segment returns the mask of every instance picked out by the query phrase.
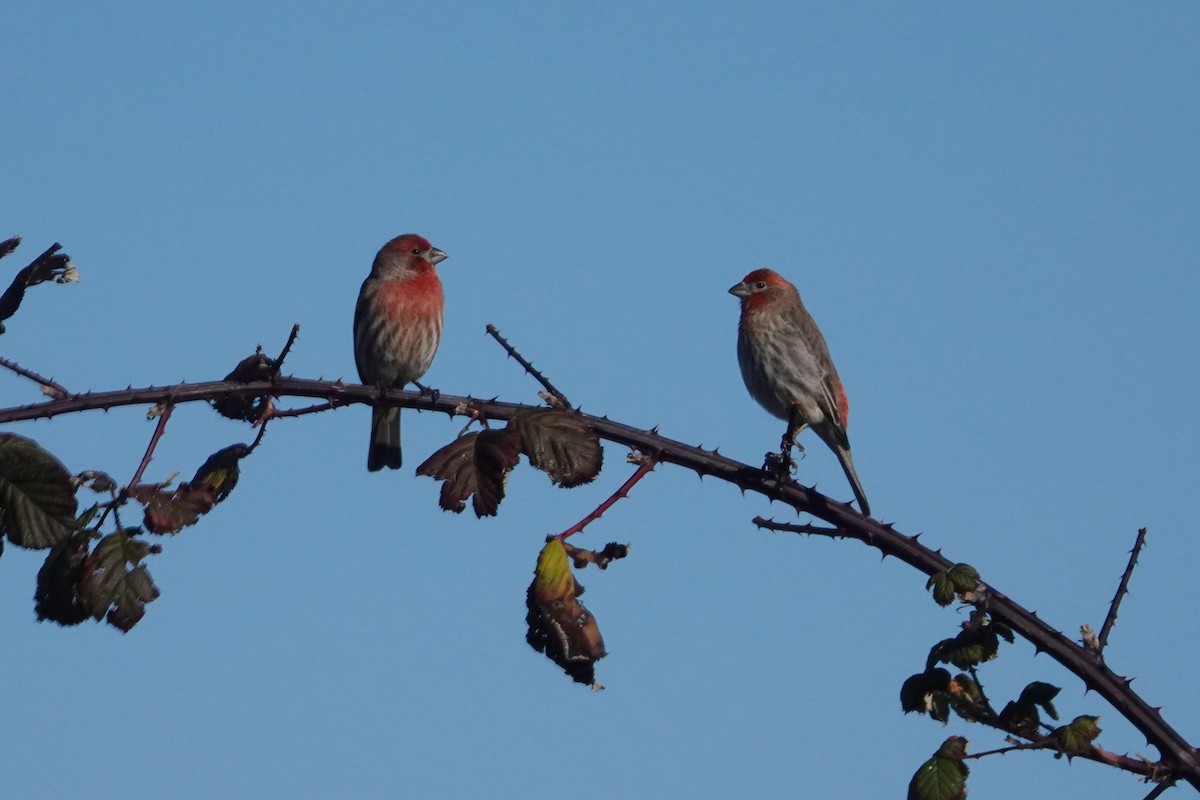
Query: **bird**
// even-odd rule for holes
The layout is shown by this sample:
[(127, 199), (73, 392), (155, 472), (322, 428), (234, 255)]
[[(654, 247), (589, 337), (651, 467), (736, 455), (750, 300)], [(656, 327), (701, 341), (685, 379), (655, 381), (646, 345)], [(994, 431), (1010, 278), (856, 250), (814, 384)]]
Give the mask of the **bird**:
[(863, 514), (869, 517), (870, 507), (854, 466), (846, 430), (849, 407), (845, 391), (820, 330), (804, 306), (796, 287), (772, 269), (754, 269), (728, 291), (740, 300), (737, 352), (739, 366), (748, 392), (765, 410), (790, 424), (784, 439), (785, 458), (796, 435), (809, 426), (837, 456)]
[[(410, 233), (395, 237), (382, 246), (375, 257), (370, 273), (361, 286), (355, 310), (353, 333), (355, 361), (361, 382), (384, 390), (391, 388), (403, 389), (408, 383), (415, 383), (423, 393), (428, 389), (418, 382), (431, 365), (439, 344), (443, 327), (444, 292), (435, 267), (448, 256), (420, 235)], [(397, 469), (402, 466), (399, 409), (373, 407), (368, 470), (374, 472), (384, 468)]]

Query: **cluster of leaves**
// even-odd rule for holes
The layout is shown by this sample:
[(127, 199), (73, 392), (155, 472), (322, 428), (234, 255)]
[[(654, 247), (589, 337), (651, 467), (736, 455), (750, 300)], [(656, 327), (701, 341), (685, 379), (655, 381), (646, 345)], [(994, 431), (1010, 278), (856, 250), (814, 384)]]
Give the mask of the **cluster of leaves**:
[[(34, 600), (38, 620), (73, 626), (91, 617), (127, 632), (144, 616), (145, 606), (160, 594), (143, 562), (147, 556), (161, 552), (161, 547), (139, 538), (143, 529), (116, 524), (112, 533), (101, 533), (110, 511), (115, 522), (118, 518), (115, 509), (130, 498), (143, 505), (145, 531), (156, 534), (174, 533), (193, 523), (227, 496), (238, 480), (238, 462), (247, 452), (245, 445), (233, 445), (210, 456), (190, 483), (183, 483), (171, 492), (161, 485), (136, 485), (117, 492), (116, 483), (102, 472), (91, 471), (73, 475), (56, 457), (26, 437), (5, 432), (0, 435), (0, 535), (19, 548), (50, 550), (38, 576)], [(112, 495), (104, 513), (96, 503), (79, 515), (77, 493), (83, 488)]]
[[(212, 406), (224, 417), (234, 420), (254, 423), (263, 421), (270, 412), (271, 397), (226, 396), (211, 402)], [(261, 345), (255, 353), (244, 358), (223, 380), (241, 383), (249, 383), (272, 380), (278, 373), (281, 365), (280, 360), (272, 359), (264, 354)]]
[(532, 466), (547, 473), (553, 483), (563, 488), (572, 488), (591, 482), (599, 473), (602, 466), (603, 452), (597, 434), (577, 413), (562, 409), (525, 409), (516, 413), (504, 429), (465, 433), (435, 452), (417, 468), (417, 474), (443, 481), (438, 504), (442, 509), (458, 513), (464, 511), (468, 498), (477, 517), (495, 516), (504, 497), (508, 476), (524, 452)]
[[(519, 410), (503, 429), (465, 433), (435, 452), (417, 468), (417, 473), (442, 482), (438, 503), (443, 510), (462, 513), (469, 499), (476, 517), (495, 516), (505, 493), (508, 477), (524, 453), (532, 466), (545, 472), (557, 487), (572, 488), (592, 482), (602, 469), (603, 450), (596, 432), (574, 411), (558, 407)], [(611, 543), (598, 552), (570, 546), (560, 537), (551, 537), (538, 555), (534, 579), (527, 591), (527, 642), (564, 670), (573, 680), (599, 689), (593, 665), (607, 653), (596, 619), (578, 599), (585, 591), (570, 569), (593, 564), (604, 570), (611, 561), (627, 556), (629, 546)]]
[[(66, 254), (57, 252), (61, 249), (61, 244), (55, 243), (27, 266), (17, 272), (10, 284), (0, 297), (0, 335), (6, 331), (2, 321), (11, 317), (18, 309), (23, 299), (27, 288), (52, 280), (58, 283), (71, 283), (79, 280), (79, 274)], [(21, 240), (18, 235), (0, 242), (0, 259), (10, 254), (20, 245)]]
[(625, 557), (629, 550), (629, 546), (610, 543), (597, 552), (572, 547), (557, 537), (552, 537), (539, 553), (534, 579), (527, 591), (527, 641), (533, 649), (546, 655), (575, 681), (596, 689), (604, 688), (595, 681), (594, 663), (606, 655), (603, 639), (595, 618), (578, 599), (585, 591), (570, 569), (570, 561), (577, 569), (592, 563), (604, 570), (612, 560)]
[[(1001, 640), (1012, 643), (1015, 637), (1011, 629), (993, 619), (986, 609), (987, 591), (976, 570), (968, 564), (958, 564), (931, 577), (926, 584), (936, 602), (944, 608), (957, 600), (975, 606), (957, 636), (939, 641), (930, 650), (924, 670), (905, 679), (899, 692), (902, 711), (926, 714), (945, 725), (952, 711), (964, 720), (989, 725), (1037, 746), (1050, 746), (1068, 757), (1088, 752), (1100, 730), (1095, 724), (1097, 717), (1079, 717), (1067, 726), (1044, 731), (1040, 711), (1055, 721), (1059, 716), (1053, 702), (1061, 688), (1038, 680), (1027, 685), (1016, 700), (1011, 701), (997, 714), (978, 681), (976, 667), (997, 658)], [(966, 755), (967, 739), (952, 736), (915, 774), (909, 788), (910, 800), (958, 800), (966, 795), (967, 768), (962, 762)], [(947, 664), (971, 672), (953, 675), (939, 664)]]

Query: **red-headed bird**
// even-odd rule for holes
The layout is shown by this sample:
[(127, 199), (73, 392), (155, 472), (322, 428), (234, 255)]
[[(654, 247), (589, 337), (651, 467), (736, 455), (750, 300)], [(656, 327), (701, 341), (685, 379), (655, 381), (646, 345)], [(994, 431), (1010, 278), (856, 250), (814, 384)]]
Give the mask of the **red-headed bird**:
[[(434, 267), (448, 256), (417, 234), (404, 234), (386, 242), (375, 257), (371, 272), (361, 287), (355, 312), (353, 331), (355, 359), (361, 383), (385, 388), (404, 388), (409, 382), (416, 383), (430, 367), (442, 334), (444, 298), (442, 286)], [(399, 408), (373, 408), (368, 467), (370, 471), (401, 467)]]
[(854, 467), (847, 435), (848, 401), (824, 338), (803, 304), (796, 287), (770, 269), (757, 269), (728, 291), (740, 299), (741, 311), (737, 349), (740, 370), (750, 395), (767, 411), (794, 426), (793, 436), (810, 426), (836, 455), (850, 483), (862, 513), (869, 516), (869, 505)]

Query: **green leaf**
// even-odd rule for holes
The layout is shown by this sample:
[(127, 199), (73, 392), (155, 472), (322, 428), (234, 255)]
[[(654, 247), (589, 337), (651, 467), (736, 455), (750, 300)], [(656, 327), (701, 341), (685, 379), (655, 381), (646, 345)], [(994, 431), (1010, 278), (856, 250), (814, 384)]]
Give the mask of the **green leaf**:
[(504, 496), (508, 474), (519, 461), (519, 442), (515, 433), (507, 428), (499, 431), (489, 430), (469, 433), (459, 437), (433, 454), (417, 468), (416, 473), (443, 481), (439, 501), (440, 508), (457, 513), (463, 512), (467, 498), (472, 498), (472, 507), (477, 517), (494, 516)]
[(928, 664), (949, 663), (960, 669), (966, 669), (995, 658), (998, 651), (998, 640), (989, 626), (979, 630), (964, 630), (955, 638), (942, 640), (932, 648), (928, 660)]
[(935, 601), (938, 605), (944, 607), (950, 605), (955, 600), (955, 588), (953, 582), (949, 577), (947, 572), (943, 571), (931, 576), (927, 582), (926, 587), (928, 589), (932, 588), (932, 594)]
[(596, 478), (602, 466), (603, 454), (598, 435), (574, 412), (556, 409), (529, 409), (517, 412), (509, 422), (509, 428), (516, 431), (520, 438), (520, 448), (528, 457), (531, 465), (546, 472), (553, 483), (564, 488), (570, 488), (588, 483)]
[(950, 737), (942, 744), (937, 753), (919, 768), (910, 782), (907, 797), (911, 800), (962, 800), (967, 796), (966, 781), (970, 770), (963, 762), (966, 752), (967, 740), (961, 737)]
[(69, 537), (76, 529), (75, 518), (77, 506), (71, 474), (58, 459), (30, 439), (11, 433), (0, 434), (0, 535), (5, 535), (15, 544), (21, 547), (36, 549), (48, 548)]
[(979, 586), (980, 580), (978, 572), (971, 565), (964, 563), (958, 563), (945, 573), (957, 592), (964, 593), (972, 592)]
[(1069, 757), (1082, 754), (1090, 751), (1093, 742), (1102, 731), (1097, 724), (1099, 717), (1095, 716), (1082, 715), (1077, 717), (1069, 724), (1056, 729), (1052, 735), (1056, 741), (1061, 751)]
[(145, 614), (145, 605), (158, 597), (159, 593), (144, 565), (140, 563), (147, 555), (161, 552), (161, 548), (133, 537), (137, 529), (117, 531), (102, 538), (83, 562), (79, 585), (79, 597), (89, 614), (99, 621), (105, 617), (110, 624), (127, 633)]

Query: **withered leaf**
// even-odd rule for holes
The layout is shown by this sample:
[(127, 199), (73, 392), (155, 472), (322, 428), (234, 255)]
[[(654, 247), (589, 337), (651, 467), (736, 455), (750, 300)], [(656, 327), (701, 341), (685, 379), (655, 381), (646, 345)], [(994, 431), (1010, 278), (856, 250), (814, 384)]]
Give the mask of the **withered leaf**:
[(83, 563), (88, 553), (91, 537), (87, 531), (79, 531), (52, 547), (37, 576), (37, 586), (35, 592), (35, 610), (38, 621), (52, 621), (64, 626), (77, 625), (89, 616), (89, 608), (78, 598), (79, 582), (83, 573)]
[(224, 448), (210, 455), (197, 471), (190, 484), (194, 486), (207, 488), (213, 493), (214, 503), (221, 503), (236, 486), (240, 475), (240, 460), (246, 456), (249, 451), (248, 445), (238, 443)]
[(16, 434), (4, 433), (0, 435), (0, 535), (5, 535), (15, 544), (21, 547), (36, 549), (48, 548), (70, 536), (77, 528), (75, 517), (77, 505), (71, 474), (58, 459), (31, 439)]
[(159, 545), (151, 545), (134, 537), (135, 530), (119, 530), (102, 538), (83, 562), (78, 591), (79, 599), (92, 617), (99, 621), (105, 617), (110, 624), (127, 633), (145, 614), (145, 605), (158, 597), (159, 593), (142, 561), (147, 555), (161, 552)]
[(597, 688), (594, 671), (594, 663), (606, 655), (602, 636), (595, 619), (578, 599), (584, 590), (571, 572), (566, 550), (561, 540), (553, 539), (544, 546), (539, 556), (534, 579), (527, 592), (527, 641), (533, 649), (543, 653), (561, 668), (575, 681)]
[(554, 484), (570, 489), (594, 480), (602, 468), (603, 451), (597, 434), (577, 413), (558, 409), (526, 409), (516, 413), (507, 425), (520, 436), (520, 449), (529, 459), (531, 465), (546, 472)]
[[(221, 415), (234, 420), (252, 422), (261, 418), (270, 401), (269, 397), (228, 396), (211, 401), (213, 406)], [(245, 358), (223, 380), (244, 383), (273, 380), (278, 367), (275, 361), (263, 354), (261, 350)]]
[[(8, 288), (0, 296), (0, 320), (8, 319), (17, 311), (23, 299), (27, 288), (54, 279), (64, 282), (78, 279), (78, 273), (70, 264), (70, 256), (58, 252), (61, 248), (61, 244), (55, 243), (27, 266), (17, 272)], [(21, 242), (18, 236), (3, 242), (2, 247), (7, 248), (4, 254), (12, 251)], [(5, 327), (0, 322), (0, 334), (4, 333)]]
[(610, 542), (601, 551), (594, 551), (575, 547), (563, 542), (567, 554), (576, 568), (582, 568), (589, 564), (594, 564), (601, 569), (605, 569), (614, 560), (624, 558), (629, 554), (630, 545)]
[[(902, 710), (906, 714), (911, 712), (924, 713), (930, 713), (933, 708), (933, 697), (935, 693), (946, 694), (949, 690), (951, 679), (950, 673), (942, 668), (931, 668), (922, 673), (915, 674), (906, 679), (902, 685), (900, 693), (900, 698)], [(946, 722), (945, 718), (939, 718), (939, 721)]]
[(149, 484), (139, 485), (129, 490), (129, 495), (144, 506), (144, 525), (149, 532), (157, 534), (176, 533), (184, 527), (195, 524), (201, 516), (211, 510), (217, 501), (213, 491), (206, 486), (183, 483), (173, 491), (163, 490), (159, 485)]
[(471, 497), (473, 510), (477, 517), (494, 516), (504, 496), (508, 474), (519, 461), (519, 442), (516, 434), (507, 428), (499, 431), (487, 430), (465, 434), (435, 452), (417, 468), (416, 473), (442, 481), (439, 504), (442, 509), (458, 513), (465, 509), (465, 501)]

